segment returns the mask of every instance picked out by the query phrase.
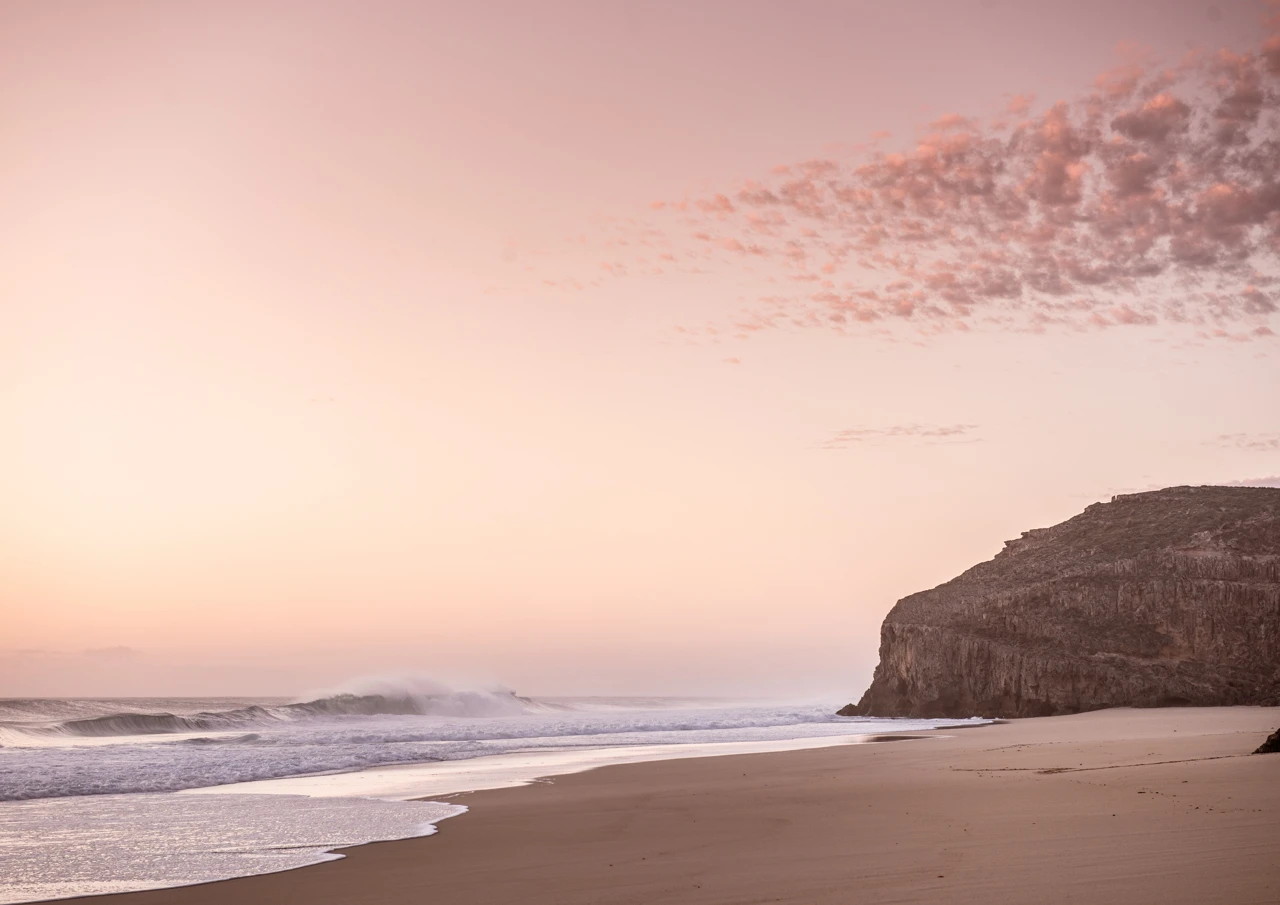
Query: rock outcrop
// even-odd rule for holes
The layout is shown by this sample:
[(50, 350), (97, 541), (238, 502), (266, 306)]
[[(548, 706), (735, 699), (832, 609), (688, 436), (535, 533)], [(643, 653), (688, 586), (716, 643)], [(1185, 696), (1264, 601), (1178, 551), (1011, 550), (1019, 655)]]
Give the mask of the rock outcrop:
[(937, 717), (1020, 717), (1071, 713), (1116, 706), (1280, 704), (1280, 488), (1178, 487), (1158, 491), (1118, 496), (1056, 526), (1026, 532), (994, 558), (935, 588), (898, 601), (883, 623), (879, 662), (871, 685), (854, 709), (859, 715)]
[(1277, 730), (1268, 737), (1253, 753), (1257, 754), (1274, 753), (1280, 753), (1280, 730)]

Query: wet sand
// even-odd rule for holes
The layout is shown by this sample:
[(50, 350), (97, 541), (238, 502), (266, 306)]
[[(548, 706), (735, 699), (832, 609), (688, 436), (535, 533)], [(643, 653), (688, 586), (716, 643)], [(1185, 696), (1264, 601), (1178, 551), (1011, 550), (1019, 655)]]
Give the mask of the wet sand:
[(100, 905), (209, 905), (299, 903), (310, 905), (500, 905), (648, 905), (652, 903), (934, 903), (1132, 905), (1280, 903), (1280, 755), (1248, 755), (1280, 722), (1280, 708), (1189, 708), (1161, 710), (1121, 710), (1022, 721), (890, 743), (613, 766), (523, 787), (455, 796), (471, 813), (445, 821), (436, 836), (347, 849), (343, 860), (283, 873), (182, 888), (73, 900)]

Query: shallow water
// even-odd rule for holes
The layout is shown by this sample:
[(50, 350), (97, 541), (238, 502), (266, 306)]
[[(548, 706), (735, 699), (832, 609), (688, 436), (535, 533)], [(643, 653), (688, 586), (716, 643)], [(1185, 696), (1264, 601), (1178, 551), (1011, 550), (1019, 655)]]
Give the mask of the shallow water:
[(379, 840), (429, 835), (438, 821), (465, 811), (461, 806), (432, 802), (394, 802), (349, 798), (314, 798), (303, 796), (141, 794), (62, 798), (7, 803), (0, 807), (0, 902), (8, 903), (193, 884), (232, 877), (286, 870), (332, 859), (331, 849)]

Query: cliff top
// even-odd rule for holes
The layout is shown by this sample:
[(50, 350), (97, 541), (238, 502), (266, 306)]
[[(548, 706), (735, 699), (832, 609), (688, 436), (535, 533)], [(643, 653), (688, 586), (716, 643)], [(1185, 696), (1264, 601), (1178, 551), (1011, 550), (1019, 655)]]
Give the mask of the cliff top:
[(1262, 560), (1280, 560), (1280, 488), (1197, 486), (1181, 486), (1148, 492), (1118, 495), (1109, 502), (1091, 504), (1082, 513), (1058, 525), (1024, 532), (1020, 538), (1006, 542), (1005, 548), (991, 560), (975, 566), (943, 585), (900, 600), (889, 618), (901, 617), (944, 597), (982, 595), (1084, 571), (1094, 566), (1160, 553), (1179, 553), (1195, 556), (1229, 555)]

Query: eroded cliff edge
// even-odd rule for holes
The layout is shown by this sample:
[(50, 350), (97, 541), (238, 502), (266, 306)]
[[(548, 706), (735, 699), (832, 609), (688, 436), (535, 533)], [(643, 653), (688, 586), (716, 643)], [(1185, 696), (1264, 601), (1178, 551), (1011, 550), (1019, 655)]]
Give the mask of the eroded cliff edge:
[(1280, 488), (1180, 487), (1116, 497), (1056, 526), (1026, 532), (992, 559), (933, 589), (905, 597), (892, 608), (882, 626), (879, 662), (871, 685), (854, 709), (860, 714), (878, 716), (961, 717), (973, 715), (1015, 717), (1063, 714), (1115, 706), (1280, 704)]

